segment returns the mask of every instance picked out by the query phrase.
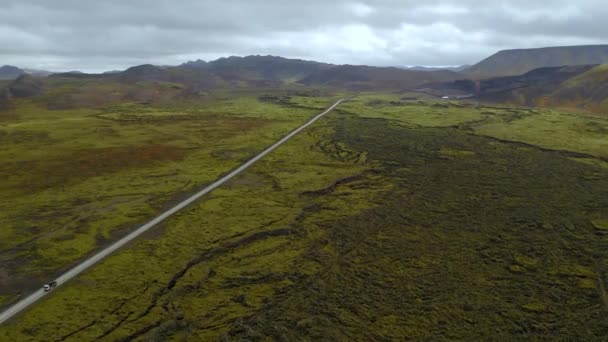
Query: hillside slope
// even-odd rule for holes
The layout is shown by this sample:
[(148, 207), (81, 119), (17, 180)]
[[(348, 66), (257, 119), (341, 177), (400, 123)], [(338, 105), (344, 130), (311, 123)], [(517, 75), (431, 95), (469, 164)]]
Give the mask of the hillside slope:
[(512, 104), (542, 107), (555, 107), (581, 109), (608, 116), (608, 64), (598, 66), (589, 66), (546, 68), (538, 69), (521, 76), (500, 78), (481, 81), (479, 99)]
[(501, 76), (509, 76), (520, 75), (537, 68), (548, 67), (588, 65), (608, 63), (608, 45), (596, 45), (592, 46), (580, 46), (552, 47), (532, 49), (521, 49), (500, 51), (471, 67), (467, 71), (473, 76), (479, 78)]
[(225, 80), (231, 81), (238, 80), (284, 82), (289, 83), (297, 81), (313, 73), (331, 68), (333, 65), (318, 62), (272, 56), (262, 56), (256, 55), (254, 56), (239, 57), (235, 56), (219, 59), (209, 62), (199, 60), (182, 64), (180, 67), (184, 69), (206, 70), (220, 77)]
[(328, 86), (343, 87), (356, 90), (389, 89), (405, 89), (418, 86), (425, 83), (455, 80), (462, 77), (462, 75), (448, 70), (432, 71), (420, 71), (410, 70), (388, 67), (379, 67), (343, 65), (314, 73), (303, 79), (298, 83), (311, 86)]
[(572, 78), (560, 85), (559, 89), (553, 92), (548, 99), (551, 104), (555, 104), (566, 107), (574, 107), (583, 108), (608, 115), (608, 64), (604, 64), (596, 67), (584, 73)]
[(398, 68), (345, 65), (335, 65), (310, 61), (271, 56), (257, 56), (237, 57), (233, 56), (208, 62), (200, 60), (187, 62), (175, 67), (163, 67), (151, 65), (142, 65), (133, 67), (121, 72), (95, 75), (67, 73), (53, 75), (52, 78), (89, 79), (97, 79), (122, 83), (133, 84), (140, 82), (169, 82), (197, 90), (242, 87), (278, 87), (286, 85), (303, 86), (317, 86), (356, 90), (387, 89), (409, 89), (425, 83), (453, 81), (462, 78), (462, 74), (447, 70), (427, 71), (407, 70)]
[(487, 102), (540, 107), (557, 107), (589, 111), (603, 115), (608, 116), (608, 64), (600, 65), (553, 67), (539, 68), (519, 76), (513, 76), (490, 78), (478, 81), (468, 79), (424, 85), (429, 93), (438, 96), (448, 95), (453, 96), (465, 94), (474, 94), (477, 99)]
[(3, 65), (5, 66), (0, 67), (0, 80), (13, 80), (17, 78), (21, 75), (25, 73), (25, 71), (19, 68), (13, 66), (7, 65)]

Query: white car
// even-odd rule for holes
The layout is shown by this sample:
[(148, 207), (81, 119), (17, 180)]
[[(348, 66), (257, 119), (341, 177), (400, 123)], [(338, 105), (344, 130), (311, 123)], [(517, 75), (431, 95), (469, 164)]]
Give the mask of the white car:
[(55, 281), (53, 281), (49, 283), (44, 285), (43, 288), (45, 292), (47, 292), (51, 290), (53, 288), (57, 286), (57, 282)]

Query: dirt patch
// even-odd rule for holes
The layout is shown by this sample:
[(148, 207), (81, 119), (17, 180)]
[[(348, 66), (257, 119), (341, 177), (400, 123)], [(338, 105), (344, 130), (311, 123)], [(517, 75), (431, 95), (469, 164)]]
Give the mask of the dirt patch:
[(66, 155), (49, 160), (41, 160), (20, 162), (9, 169), (19, 169), (29, 170), (22, 182), (16, 187), (34, 191), (43, 190), (51, 187), (73, 183), (77, 181), (133, 168), (143, 167), (166, 161), (174, 161), (183, 159), (187, 151), (180, 148), (168, 145), (152, 144), (154, 145), (126, 147), (115, 147), (96, 149), (83, 149), (66, 156)]

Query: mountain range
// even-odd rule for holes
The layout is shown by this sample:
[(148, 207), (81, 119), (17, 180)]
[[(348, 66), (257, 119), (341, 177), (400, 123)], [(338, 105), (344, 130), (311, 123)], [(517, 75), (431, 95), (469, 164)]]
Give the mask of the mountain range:
[(31, 69), (23, 69), (13, 66), (9, 65), (5, 65), (0, 68), (0, 80), (14, 80), (23, 74), (27, 74), (38, 77), (46, 77), (54, 73), (47, 71), (43, 70)]
[(58, 73), (50, 77), (93, 78), (115, 79), (127, 83), (133, 83), (141, 81), (152, 81), (173, 82), (196, 88), (208, 88), (246, 86), (279, 86), (293, 84), (312, 86), (337, 86), (351, 90), (407, 88), (414, 87), (420, 84), (432, 82), (452, 81), (463, 77), (459, 74), (448, 70), (426, 71), (407, 70), (398, 68), (345, 65), (337, 65), (272, 56), (258, 56), (236, 57), (232, 56), (209, 62), (199, 60), (187, 62), (181, 65), (167, 67), (151, 65), (143, 65), (132, 67), (122, 72), (94, 74)]
[(427, 84), (421, 87), (426, 92), (438, 96), (446, 95), (453, 97), (472, 95), (477, 99), (486, 102), (535, 107), (558, 107), (589, 111), (605, 115), (608, 114), (608, 64), (594, 65), (547, 67), (535, 69), (522, 75), (514, 76), (497, 77), (480, 80), (466, 79), (449, 82), (441, 82), (433, 84)]
[(545, 67), (575, 66), (584, 65), (592, 65), (608, 63), (608, 45), (592, 45), (588, 46), (572, 46), (529, 49), (502, 50), (469, 68), (464, 72), (476, 78), (484, 78), (502, 76), (511, 76), (520, 75), (535, 69)]
[[(210, 61), (197, 60), (187, 62), (175, 67), (158, 67), (166, 70), (184, 69), (213, 75), (228, 82), (240, 80), (291, 83), (302, 81), (308, 85), (315, 82), (332, 83), (332, 79), (337, 82), (349, 82), (358, 87), (361, 82), (386, 81), (393, 84), (413, 84), (422, 81), (432, 81), (441, 78), (452, 78), (459, 74), (461, 78), (472, 78), (479, 79), (503, 76), (512, 76), (521, 75), (537, 68), (586, 65), (594, 65), (608, 63), (608, 45), (591, 45), (587, 46), (573, 46), (507, 50), (500, 51), (472, 66), (466, 65), (455, 67), (384, 67), (339, 65), (271, 56), (253, 56), (239, 57), (233, 56)], [(25, 73), (41, 77), (51, 75), (51, 72), (31, 69), (22, 69), (7, 65), (0, 68), (0, 80), (12, 80)], [(430, 72), (423, 77), (419, 72)], [(320, 75), (327, 72), (334, 76)], [(108, 74), (118, 74), (118, 71), (113, 71)], [(410, 76), (410, 80), (403, 79)], [(74, 74), (79, 72), (68, 72)]]
[[(378, 67), (359, 65), (338, 65), (272, 56), (227, 57), (208, 62), (200, 60), (190, 61), (177, 66), (140, 65), (121, 71), (116, 71), (99, 74), (87, 74), (76, 71), (56, 74), (7, 66), (0, 68), (0, 80), (15, 80), (2, 91), (2, 98), (34, 96), (41, 93), (50, 83), (40, 76), (49, 76), (49, 80), (66, 79), (94, 80), (108, 82), (115, 82), (135, 87), (144, 83), (172, 84), (184, 94), (197, 94), (209, 89), (243, 87), (268, 87), (297, 86), (335, 88), (347, 90), (391, 90), (408, 91), (422, 89), (439, 97), (448, 94), (460, 96), (470, 95), (484, 101), (534, 106), (549, 106), (572, 107), (598, 112), (608, 110), (608, 68), (601, 63), (608, 63), (608, 45), (600, 45), (501, 51), (477, 64), (459, 71), (418, 67), (412, 68)], [(89, 96), (99, 102), (98, 90), (91, 90)], [(72, 100), (64, 99), (63, 107)]]

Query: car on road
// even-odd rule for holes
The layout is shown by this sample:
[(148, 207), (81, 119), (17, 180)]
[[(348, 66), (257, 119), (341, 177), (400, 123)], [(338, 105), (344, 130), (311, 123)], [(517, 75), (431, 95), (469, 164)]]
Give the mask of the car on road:
[(47, 292), (51, 290), (52, 289), (57, 286), (57, 282), (55, 281), (51, 281), (53, 282), (48, 283), (43, 286), (44, 291)]

